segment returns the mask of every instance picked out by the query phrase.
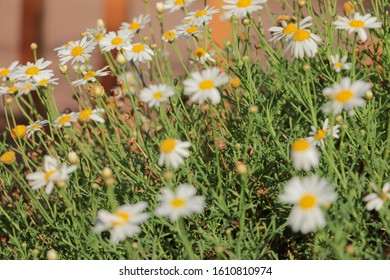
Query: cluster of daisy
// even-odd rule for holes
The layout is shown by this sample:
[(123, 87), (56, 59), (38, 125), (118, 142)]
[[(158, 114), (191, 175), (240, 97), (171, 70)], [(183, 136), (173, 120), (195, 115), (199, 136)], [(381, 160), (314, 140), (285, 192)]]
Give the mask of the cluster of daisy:
[[(88, 123), (92, 120), (96, 122), (104, 123), (105, 121), (103, 117), (102, 118), (102, 113), (104, 113), (104, 109), (100, 108), (94, 109), (85, 109), (79, 112), (75, 112), (65, 113), (60, 116), (54, 121), (53, 126), (57, 128), (66, 127), (71, 126), (71, 124), (78, 121), (81, 123)], [(27, 136), (29, 139), (35, 132), (42, 131), (43, 127), (50, 123), (48, 120), (38, 120), (28, 125), (22, 125), (24, 124), (17, 125), (11, 129), (11, 136), (14, 138), (22, 138)]]
[[(280, 26), (274, 26), (268, 29), (272, 34), (271, 42), (279, 41), (283, 39), (288, 43), (286, 50), (286, 52), (291, 49), (291, 54), (296, 58), (302, 59), (305, 55), (311, 58), (317, 54), (318, 50), (318, 44), (321, 43), (321, 38), (317, 35), (313, 34), (308, 28), (312, 25), (311, 21), (313, 17), (307, 16), (299, 22), (295, 22), (288, 16), (289, 21), (285, 20), (280, 20)], [(383, 25), (377, 19), (369, 14), (362, 16), (358, 13), (355, 13), (353, 18), (344, 17), (340, 17), (332, 23), (337, 29), (346, 30), (350, 33), (357, 33), (361, 41), (365, 42), (368, 37), (365, 29), (379, 28)], [(332, 63), (336, 72), (340, 72), (341, 69), (349, 69), (351, 65), (345, 64), (347, 58), (344, 57), (340, 60), (338, 56), (331, 58)]]
[(195, 11), (193, 12), (189, 12), (184, 19), (184, 24), (177, 26), (173, 29), (169, 30), (162, 35), (162, 39), (166, 42), (172, 42), (176, 40), (176, 38), (182, 38), (187, 39), (193, 37), (197, 37), (202, 32), (204, 28), (212, 19), (213, 15), (219, 13), (219, 10), (213, 7), (206, 6), (204, 9)]
[(291, 49), (291, 54), (296, 58), (302, 59), (305, 55), (309, 57), (314, 57), (318, 51), (318, 45), (321, 41), (321, 38), (313, 33), (308, 29), (312, 24), (312, 17), (308, 16), (303, 19), (299, 22), (293, 22), (281, 21), (281, 26), (274, 26), (268, 29), (272, 34), (270, 41), (278, 41), (284, 39), (288, 44), (286, 52)]
[[(142, 231), (139, 225), (149, 219), (149, 214), (143, 211), (148, 207), (148, 202), (139, 202), (135, 204), (128, 204), (120, 206), (112, 213), (106, 210), (99, 210), (97, 214), (97, 221), (94, 228), (95, 233), (99, 233), (111, 229), (110, 242), (115, 244)], [(176, 221), (181, 217), (185, 217), (194, 213), (198, 213), (202, 211), (205, 204), (205, 200), (203, 196), (196, 195), (197, 189), (193, 186), (189, 184), (179, 184), (175, 191), (168, 188), (163, 188), (157, 198), (160, 204), (155, 210), (156, 215), (167, 217), (172, 221)]]
[(42, 57), (33, 63), (28, 61), (26, 65), (19, 65), (19, 62), (17, 61), (12, 62), (8, 67), (4, 67), (0, 68), (0, 80), (7, 82), (7, 84), (0, 86), (0, 96), (7, 94), (13, 96), (18, 96), (26, 95), (33, 91), (35, 91), (40, 88), (45, 88), (50, 85), (57, 84), (58, 78), (54, 78), (54, 74), (52, 70), (45, 68), (53, 62), (49, 61), (45, 61)]

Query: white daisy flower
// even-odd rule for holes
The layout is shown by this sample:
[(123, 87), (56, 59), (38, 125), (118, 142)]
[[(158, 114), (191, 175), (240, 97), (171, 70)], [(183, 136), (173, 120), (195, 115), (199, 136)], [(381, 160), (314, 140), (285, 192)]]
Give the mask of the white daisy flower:
[(177, 10), (181, 9), (185, 7), (187, 7), (194, 2), (196, 1), (194, 0), (166, 0), (164, 4), (164, 10), (169, 10), (170, 14), (171, 13)]
[(101, 46), (102, 50), (107, 52), (112, 50), (115, 49), (120, 50), (125, 47), (129, 45), (130, 45), (133, 34), (132, 34), (127, 30), (119, 30), (118, 33), (111, 31), (104, 36), (99, 42), (100, 46)]
[(216, 62), (212, 57), (204, 48), (200, 47), (196, 49), (194, 53), (195, 59), (195, 61), (201, 64), (205, 64), (208, 60), (209, 61), (213, 63)]
[(13, 61), (8, 67), (4, 67), (0, 68), (0, 79), (3, 81), (7, 80), (9, 78), (9, 74), (13, 72), (17, 67), (19, 63), (19, 61)]
[(185, 17), (185, 21), (190, 22), (194, 22), (198, 25), (201, 25), (206, 24), (212, 19), (212, 15), (215, 14), (219, 13), (219, 10), (213, 7), (206, 6), (204, 9), (196, 11), (197, 12), (189, 12), (187, 16)]
[(335, 114), (339, 114), (344, 109), (353, 114), (354, 110), (354, 107), (358, 106), (359, 107), (365, 105), (365, 101), (363, 97), (367, 91), (371, 88), (371, 84), (363, 81), (359, 81), (351, 82), (351, 79), (348, 77), (344, 77), (346, 78), (341, 79), (340, 83), (336, 83), (330, 88), (324, 88), (323, 93), (331, 99), (327, 103), (323, 105), (323, 112), (328, 113), (332, 112)]
[(272, 38), (269, 40), (270, 42), (277, 41), (281, 40), (283, 38), (288, 39), (289, 37), (288, 38), (289, 34), (291, 36), (292, 34), (300, 29), (305, 29), (311, 26), (312, 22), (311, 23), (312, 18), (311, 16), (307, 16), (299, 22), (299, 27), (298, 24), (293, 22), (288, 23), (285, 21), (281, 22), (282, 26), (274, 26), (268, 29), (268, 31), (272, 33)]
[(42, 131), (42, 129), (44, 126), (48, 124), (48, 120), (38, 120), (33, 123), (27, 126), (26, 128), (26, 132), (28, 136), (29, 137), (33, 136), (31, 135), (38, 131)]
[(333, 23), (337, 29), (349, 30), (348, 31), (350, 35), (353, 31), (354, 32), (358, 33), (358, 35), (361, 41), (364, 42), (368, 39), (367, 34), (365, 30), (363, 29), (368, 28), (381, 28), (382, 24), (382, 23), (378, 21), (376, 17), (372, 17), (371, 14), (367, 14), (363, 16), (362, 17), (359, 13), (355, 13), (353, 19), (351, 19), (347, 17), (338, 17), (338, 20), (334, 21)]
[(136, 43), (138, 44), (133, 44), (129, 46), (122, 48), (126, 51), (125, 52), (124, 54), (127, 60), (135, 62), (139, 61), (140, 62), (145, 62), (151, 60), (154, 55), (154, 53), (152, 49), (147, 45), (140, 43)]
[(311, 58), (315, 56), (318, 51), (318, 47), (317, 44), (321, 43), (321, 38), (313, 33), (307, 29), (299, 29), (287, 36), (287, 40), (290, 42), (286, 49), (286, 53), (291, 47), (291, 54), (296, 58), (302, 59), (306, 55)]
[(103, 39), (106, 33), (107, 32), (105, 27), (103, 26), (99, 26), (95, 28), (90, 28), (85, 31), (86, 36), (91, 39), (92, 39), (96, 42), (98, 42), (102, 39)]
[(68, 167), (65, 162), (59, 167), (56, 159), (50, 156), (46, 155), (44, 158), (44, 162), (43, 171), (38, 171), (26, 175), (26, 180), (27, 178), (29, 184), (32, 188), (34, 190), (44, 187), (46, 194), (50, 194), (53, 189), (55, 184), (62, 182), (68, 179), (70, 173), (74, 172), (78, 167), (74, 165)]
[(148, 204), (147, 202), (139, 202), (133, 205), (129, 204), (119, 206), (113, 214), (105, 210), (99, 210), (97, 214), (97, 218), (98, 220), (94, 228), (95, 233), (100, 233), (107, 230), (112, 229), (110, 240), (111, 244), (116, 244), (120, 241), (124, 241), (127, 237), (131, 237), (141, 232), (139, 225), (149, 219), (149, 214), (142, 212), (147, 208)]
[(97, 82), (96, 76), (97, 77), (106, 76), (110, 74), (110, 72), (108, 69), (106, 72), (106, 68), (107, 70), (109, 66), (105, 66), (105, 67), (96, 71), (91, 70), (87, 71), (82, 71), (83, 75), (84, 76), (80, 79), (73, 81), (72, 84), (74, 86), (78, 86), (87, 84), (89, 82), (93, 82), (91, 83)]
[(321, 178), (316, 175), (312, 175), (303, 178), (295, 177), (288, 182), (284, 188), (284, 193), (278, 197), (283, 202), (294, 205), (288, 219), (289, 224), (294, 232), (300, 231), (304, 234), (315, 231), (317, 229), (325, 227), (326, 223), (323, 213), (320, 207), (323, 206), (328, 206), (337, 199), (337, 195), (333, 188), (326, 180)]
[(52, 73), (45, 72), (41, 72), (36, 76), (34, 76), (33, 80), (35, 85), (37, 86), (46, 87), (50, 85), (55, 85), (59, 84), (57, 82), (58, 78), (53, 78), (54, 74)]
[(65, 113), (58, 117), (54, 122), (54, 127), (59, 128), (63, 127), (67, 127), (71, 126), (71, 123), (77, 121), (77, 117), (76, 113), (72, 112), (70, 113)]
[(342, 69), (343, 70), (349, 70), (351, 67), (351, 63), (347, 63), (347, 57), (346, 55), (344, 56), (340, 59), (340, 55), (338, 54), (334, 55), (336, 56), (331, 55), (330, 57), (330, 61), (334, 70), (337, 72), (335, 73), (340, 73)]
[(19, 85), (15, 83), (11, 86), (5, 86), (1, 87), (0, 85), (0, 96), (6, 94), (14, 95), (14, 94), (18, 92), (19, 88)]
[(53, 50), (56, 50), (60, 59), (60, 63), (63, 65), (71, 61), (71, 64), (74, 64), (76, 62), (85, 63), (87, 59), (92, 55), (88, 54), (91, 53), (94, 49), (97, 43), (92, 40), (91, 38), (89, 41), (87, 35), (80, 40), (68, 42), (70, 43), (62, 46)]
[(221, 100), (220, 92), (218, 91), (217, 87), (221, 86), (229, 82), (228, 74), (222, 73), (218, 68), (214, 67), (202, 71), (201, 73), (197, 72), (193, 72), (190, 77), (183, 82), (184, 86), (184, 95), (191, 95), (190, 100), (193, 102), (197, 102), (201, 103), (210, 98), (211, 104), (218, 104)]
[(175, 93), (173, 88), (164, 84), (159, 84), (161, 85), (151, 85), (147, 88), (142, 89), (140, 93), (140, 100), (144, 102), (149, 104), (147, 105), (151, 108), (155, 107), (159, 107), (161, 103), (167, 102), (169, 99), (169, 97), (173, 96)]
[(131, 23), (123, 22), (120, 27), (120, 30), (127, 30), (131, 33), (133, 34), (138, 32), (138, 31), (142, 29), (149, 23), (151, 19), (149, 14), (145, 15), (141, 15), (137, 18), (133, 18), (132, 22)]
[(177, 35), (177, 31), (173, 29), (168, 31), (164, 33), (163, 32), (162, 38), (165, 42), (169, 42), (169, 43), (174, 41), (175, 39), (176, 41)]
[(186, 24), (176, 27), (178, 37), (181, 38), (187, 39), (192, 37), (197, 37), (203, 29), (204, 26), (203, 25), (199, 25), (194, 22), (192, 23)]
[(225, 10), (224, 14), (224, 18), (226, 19), (230, 19), (233, 15), (240, 19), (247, 17), (247, 15), (252, 13), (253, 12), (263, 9), (262, 5), (260, 4), (263, 4), (267, 2), (267, 0), (224, 0), (224, 2), (228, 5), (223, 5), (221, 8)]
[(90, 109), (85, 109), (80, 112), (76, 113), (77, 119), (81, 122), (87, 123), (91, 121), (92, 120), (98, 122), (104, 123), (105, 122), (104, 118), (101, 117), (101, 114), (106, 111), (102, 108), (97, 108), (92, 110)]
[(302, 170), (308, 171), (313, 167), (317, 167), (319, 164), (319, 154), (313, 143), (312, 145), (308, 139), (298, 139), (291, 145), (292, 161), (293, 165), (296, 170)]
[(309, 133), (312, 137), (307, 138), (310, 142), (323, 148), (325, 147), (324, 139), (325, 141), (326, 136), (330, 135), (334, 138), (338, 139), (339, 137), (339, 129), (340, 125), (335, 125), (330, 131), (329, 128), (329, 120), (327, 117), (324, 122), (323, 127), (322, 129), (318, 129), (314, 126), (311, 126), (311, 132)]
[(18, 88), (18, 94), (15, 96), (19, 97), (20, 96), (29, 94), (32, 91), (36, 90), (37, 85), (32, 82), (29, 81), (29, 80), (25, 80), (20, 82), (15, 83), (15, 84)]
[(190, 153), (189, 154), (188, 148), (192, 145), (187, 141), (183, 142), (179, 140), (171, 138), (170, 138), (163, 140), (160, 145), (160, 155), (158, 161), (158, 165), (163, 166), (161, 165), (167, 164), (165, 165), (170, 166), (176, 169), (184, 162), (182, 157), (188, 157)]
[(51, 70), (45, 70), (46, 67), (50, 65), (53, 61), (44, 61), (44, 58), (40, 58), (34, 63), (29, 62), (25, 65), (20, 66), (15, 69), (15, 71), (9, 74), (13, 79), (21, 81), (23, 80), (27, 80), (34, 77), (41, 73), (53, 73), (53, 71)]
[(385, 183), (381, 191), (381, 193), (371, 193), (363, 198), (363, 200), (367, 203), (366, 206), (367, 210), (371, 211), (372, 210), (376, 209), (374, 210), (379, 211), (383, 206), (386, 201), (390, 199), (390, 182), (386, 182), (388, 183)]
[(194, 213), (199, 213), (204, 209), (205, 205), (205, 198), (202, 196), (196, 196), (197, 190), (194, 186), (188, 184), (179, 184), (174, 192), (167, 188), (162, 188), (162, 194), (157, 197), (160, 202), (159, 206), (156, 210), (157, 215), (169, 217), (170, 221), (177, 221), (181, 217), (189, 216)]

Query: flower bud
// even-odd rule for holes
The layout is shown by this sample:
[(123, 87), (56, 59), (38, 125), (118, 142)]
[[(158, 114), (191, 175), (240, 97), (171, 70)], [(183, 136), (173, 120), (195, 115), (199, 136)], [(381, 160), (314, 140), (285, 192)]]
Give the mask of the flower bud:
[(348, 17), (352, 17), (356, 12), (356, 10), (355, 6), (352, 1), (347, 1), (343, 6), (343, 10), (344, 14)]
[(104, 26), (105, 28), (105, 21), (104, 23), (103, 19), (98, 19), (97, 22), (97, 27), (103, 28)]
[(116, 58), (117, 62), (121, 65), (125, 64), (127, 61), (126, 57), (122, 54), (120, 53), (119, 52)]
[(104, 167), (101, 173), (101, 176), (105, 179), (107, 179), (111, 178), (113, 174), (111, 169), (108, 167)]
[(31, 43), (30, 48), (30, 49), (34, 51), (38, 49), (38, 45), (36, 43)]
[(74, 165), (78, 163), (79, 161), (79, 159), (77, 153), (73, 151), (72, 151), (68, 153), (68, 160), (70, 164)]
[(2, 155), (1, 154), (0, 161), (1, 162), (5, 164), (10, 165), (11, 165), (16, 161), (16, 157), (15, 152), (11, 150), (6, 152)]
[(162, 2), (157, 2), (156, 4), (156, 8), (157, 12), (161, 14), (162, 13), (164, 12), (164, 3)]
[(367, 90), (369, 91), (366, 91), (365, 96), (367, 100), (371, 100), (373, 97), (373, 92), (371, 90)]
[(56, 250), (52, 249), (50, 249), (49, 251), (48, 249), (47, 255), (47, 259), (50, 260), (57, 260), (59, 259), (58, 252)]
[(248, 170), (246, 165), (242, 163), (237, 163), (236, 166), (237, 173), (241, 175), (247, 174)]
[(104, 95), (105, 91), (103, 86), (99, 84), (95, 84), (97, 85), (94, 85), (90, 93), (91, 95), (91, 97), (96, 98), (102, 97)]
[(66, 75), (68, 72), (68, 66), (66, 65), (61, 65), (60, 63), (59, 67), (61, 74), (62, 74)]
[(233, 88), (237, 88), (239, 87), (241, 83), (240, 79), (236, 77), (237, 78), (234, 78), (230, 79), (230, 84)]
[(249, 112), (252, 113), (257, 113), (258, 111), (258, 106), (252, 105), (249, 107)]
[(299, 0), (297, 1), (299, 6), (302, 7), (304, 7), (306, 4), (306, 0)]

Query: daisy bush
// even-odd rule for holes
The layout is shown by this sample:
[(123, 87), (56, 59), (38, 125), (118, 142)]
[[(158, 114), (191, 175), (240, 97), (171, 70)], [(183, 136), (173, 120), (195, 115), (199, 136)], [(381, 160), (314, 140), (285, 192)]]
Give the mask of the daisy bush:
[[(17, 61), (0, 66), (0, 92), (6, 125), (0, 139), (0, 258), (5, 259), (350, 259), (390, 259), (390, 169), (389, 76), (390, 48), (389, 1), (276, 1), (280, 7), (275, 11), (267, 0), (221, 0), (218, 8), (205, 1), (144, 1), (145, 12), (121, 24), (117, 30), (107, 30), (102, 19), (94, 26), (80, 27), (81, 36), (70, 40), (52, 50), (58, 57), (52, 62), (38, 55), (36, 43), (30, 46), (35, 59), (24, 64)], [(216, 41), (210, 23), (221, 21), (230, 29), (224, 41)], [(57, 94), (73, 98), (79, 106), (64, 110), (53, 100)], [(178, 19), (177, 25), (169, 26), (163, 19), (172, 16)], [(56, 92), (56, 85), (65, 83), (68, 91)]]

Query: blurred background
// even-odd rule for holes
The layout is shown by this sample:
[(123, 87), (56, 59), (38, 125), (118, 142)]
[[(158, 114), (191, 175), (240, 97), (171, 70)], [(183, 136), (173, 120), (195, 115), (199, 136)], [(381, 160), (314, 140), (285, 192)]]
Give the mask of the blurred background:
[[(35, 41), (38, 45), (38, 58), (43, 57), (54, 62), (48, 68), (53, 69), (57, 76), (61, 79), (55, 91), (55, 95), (60, 112), (68, 108), (75, 110), (77, 104), (72, 99), (71, 89), (58, 70), (58, 58), (56, 53), (53, 49), (62, 45), (71, 40), (80, 40), (80, 34), (88, 28), (96, 27), (96, 21), (100, 18), (104, 20), (108, 31), (116, 31), (122, 22), (130, 22), (135, 17), (146, 13), (146, 8), (144, 0), (0, 0), (0, 67), (7, 67), (11, 63), (16, 60), (23, 64), (29, 61), (33, 61), (33, 55), (29, 45)], [(215, 15), (211, 26), (215, 39), (220, 42), (225, 38), (229, 38), (229, 21), (220, 22), (219, 15)], [(271, 20), (268, 16), (269, 11), (276, 14), (283, 12), (282, 8), (276, 3), (284, 1), (269, 1), (265, 6), (267, 10), (261, 13), (265, 29), (276, 23), (276, 17)], [(165, 30), (171, 29), (180, 24), (184, 16), (182, 10), (171, 13), (165, 12), (164, 17)], [(158, 0), (149, 0), (152, 17), (152, 25), (158, 39), (160, 35), (155, 6)], [(102, 67), (104, 63), (100, 54), (92, 57), (95, 69)], [(204, 6), (204, 0), (198, 0), (189, 7), (189, 11), (194, 11)], [(207, 5), (221, 7), (222, 0), (207, 0)], [(4, 130), (4, 123), (3, 106), (0, 106), (0, 129)], [(181, 70), (182, 69), (172, 54), (173, 66)], [(343, 4), (347, 1), (340, 0), (338, 4), (341, 14)], [(144, 30), (142, 34), (147, 35), (149, 30)], [(290, 2), (296, 4), (296, 0), (290, 0)], [(311, 1), (315, 4), (319, 1)]]

